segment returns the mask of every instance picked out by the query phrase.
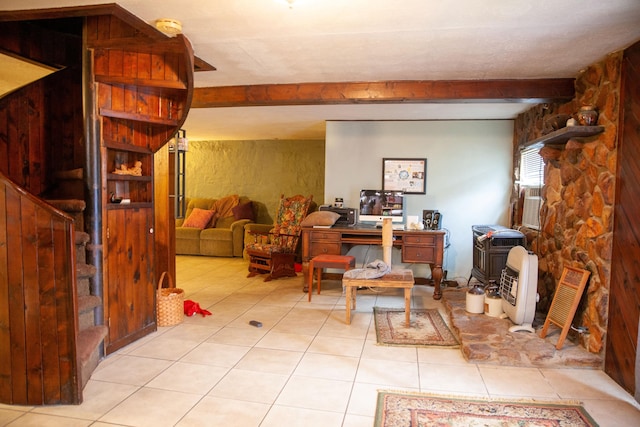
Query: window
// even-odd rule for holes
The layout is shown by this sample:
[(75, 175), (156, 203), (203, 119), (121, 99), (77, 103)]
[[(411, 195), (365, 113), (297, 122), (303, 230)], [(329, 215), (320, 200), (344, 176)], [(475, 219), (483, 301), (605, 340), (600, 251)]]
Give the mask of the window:
[(521, 152), (520, 167), (520, 185), (523, 187), (539, 187), (543, 185), (544, 165), (542, 158), (539, 154), (538, 149), (526, 149)]
[(540, 214), (540, 209), (542, 205), (541, 188), (543, 184), (544, 166), (542, 159), (537, 149), (529, 149), (521, 151), (520, 170), (520, 185), (524, 190), (524, 200), (522, 221), (522, 225), (536, 230), (540, 230), (541, 221)]

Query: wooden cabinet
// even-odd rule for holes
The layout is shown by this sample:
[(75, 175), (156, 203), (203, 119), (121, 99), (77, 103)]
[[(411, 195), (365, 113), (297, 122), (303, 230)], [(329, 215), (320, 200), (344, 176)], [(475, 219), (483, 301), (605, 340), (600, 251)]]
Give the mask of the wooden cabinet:
[(107, 209), (105, 220), (105, 252), (108, 256), (104, 271), (105, 296), (104, 294), (106, 324), (110, 327), (106, 343), (107, 353), (111, 353), (149, 333), (156, 329), (155, 309), (153, 207), (138, 207), (133, 203), (131, 206), (114, 209)]
[(436, 258), (437, 250), (441, 250), (438, 246), (436, 237), (432, 235), (405, 235), (403, 239), (402, 252), (402, 261), (408, 263), (427, 263)]
[[(173, 211), (169, 211), (169, 184), (167, 180), (167, 142), (174, 137), (186, 119), (190, 107), (193, 90), (194, 56), (190, 43), (181, 35), (169, 38), (155, 32), (142, 37), (138, 31), (115, 19), (95, 16), (86, 18), (87, 35), (86, 43), (91, 52), (91, 92), (94, 102), (96, 145), (100, 151), (101, 218), (102, 256), (104, 321), (110, 328), (105, 343), (107, 355), (156, 329), (155, 291), (157, 278), (164, 271), (175, 272)], [(131, 174), (122, 173), (123, 166), (127, 169), (140, 167), (141, 173)], [(157, 159), (159, 177), (153, 173)]]
[(313, 231), (309, 233), (310, 245), (308, 246), (309, 250), (308, 259), (312, 258), (318, 255), (324, 254), (341, 255), (341, 240), (339, 234), (322, 231)]

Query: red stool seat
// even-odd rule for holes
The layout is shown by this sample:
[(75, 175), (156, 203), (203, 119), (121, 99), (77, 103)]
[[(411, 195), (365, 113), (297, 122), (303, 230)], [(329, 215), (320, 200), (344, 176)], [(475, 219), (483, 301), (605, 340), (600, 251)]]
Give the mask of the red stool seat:
[(323, 268), (331, 268), (342, 269), (346, 271), (354, 267), (355, 267), (355, 256), (339, 255), (321, 254), (323, 255), (318, 255), (311, 259), (309, 266), (308, 300), (311, 301), (311, 297), (313, 286), (313, 278), (315, 273), (315, 269), (317, 269), (317, 293), (320, 294), (321, 286), (321, 277)]

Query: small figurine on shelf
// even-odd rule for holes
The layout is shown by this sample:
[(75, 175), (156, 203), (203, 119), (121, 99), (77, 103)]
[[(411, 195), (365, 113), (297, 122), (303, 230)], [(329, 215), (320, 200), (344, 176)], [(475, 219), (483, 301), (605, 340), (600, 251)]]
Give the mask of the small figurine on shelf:
[(130, 168), (126, 166), (128, 165), (122, 164), (119, 169), (117, 168), (112, 172), (115, 174), (123, 175), (142, 176), (142, 162), (140, 161), (136, 161), (133, 167)]

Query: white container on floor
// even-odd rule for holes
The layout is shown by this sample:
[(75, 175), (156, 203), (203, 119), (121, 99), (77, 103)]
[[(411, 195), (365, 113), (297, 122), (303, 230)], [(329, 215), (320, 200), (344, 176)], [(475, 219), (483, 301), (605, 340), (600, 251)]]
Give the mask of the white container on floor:
[(480, 287), (476, 286), (469, 290), (466, 294), (466, 311), (470, 313), (479, 314), (484, 313), (484, 299), (485, 295), (483, 290)]
[(502, 309), (502, 300), (499, 295), (495, 294), (487, 294), (484, 298), (484, 313), (491, 317), (500, 317), (504, 313)]

